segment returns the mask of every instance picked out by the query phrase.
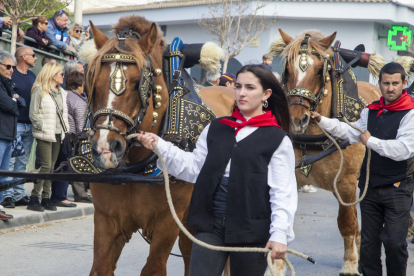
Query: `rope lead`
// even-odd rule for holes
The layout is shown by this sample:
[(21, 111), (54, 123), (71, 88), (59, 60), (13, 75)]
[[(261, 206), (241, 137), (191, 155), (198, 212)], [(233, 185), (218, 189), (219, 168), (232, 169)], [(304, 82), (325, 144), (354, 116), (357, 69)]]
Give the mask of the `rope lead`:
[[(341, 158), (340, 162), (340, 166), (338, 171), (334, 179), (334, 183), (333, 184), (335, 193), (339, 202), (344, 206), (349, 207), (355, 205), (359, 203), (363, 200), (366, 195), (368, 187), (369, 179), (370, 168), (371, 156), (371, 149), (367, 147), (368, 153), (367, 159), (366, 178), (365, 185), (363, 193), (360, 198), (356, 201), (352, 203), (345, 203), (342, 199), (337, 188), (337, 181), (342, 171), (343, 167), (343, 161), (344, 159), (342, 151), (335, 139), (322, 128), (317, 120), (315, 120), (315, 121), (317, 125), (324, 134), (334, 143), (337, 148)], [(356, 130), (362, 133), (364, 133), (362, 130), (356, 127), (350, 123), (342, 113), (341, 114), (345, 122), (351, 127)]]
[[(161, 165), (163, 173), (165, 184), (165, 188), (167, 199), (168, 204), (173, 218), (179, 227), (182, 232), (193, 242), (203, 247), (207, 248), (211, 250), (219, 251), (236, 252), (254, 252), (271, 253), (270, 249), (263, 248), (241, 247), (233, 247), (217, 246), (213, 246), (197, 239), (186, 229), (177, 215), (173, 204), (170, 189), (170, 185), (168, 176), (168, 172), (165, 166), (164, 161), (158, 149), (157, 145), (153, 141), (152, 145), (155, 151), (159, 158)], [(287, 253), (295, 255), (311, 262), (314, 264), (316, 263), (312, 258), (302, 253), (289, 249), (287, 249)], [(272, 263), (271, 254), (267, 254), (267, 261), (268, 265), (271, 275), (276, 276), (276, 271)], [(289, 268), (292, 276), (295, 276), (295, 271), (292, 265), (285, 255), (283, 259)], [(138, 134), (132, 136), (137, 137)]]

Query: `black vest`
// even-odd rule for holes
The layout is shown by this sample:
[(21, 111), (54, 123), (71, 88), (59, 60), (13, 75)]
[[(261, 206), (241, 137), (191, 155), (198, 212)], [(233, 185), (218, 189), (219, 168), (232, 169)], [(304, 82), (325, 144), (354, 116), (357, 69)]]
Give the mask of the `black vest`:
[[(381, 156), (376, 152), (372, 150), (371, 153), (370, 176), (370, 182), (374, 187), (377, 186), (392, 184), (403, 181), (406, 177), (412, 177), (414, 169), (413, 163), (414, 159), (412, 158), (402, 161), (395, 161), (389, 158)], [(367, 130), (371, 133), (372, 136), (382, 140), (392, 140), (396, 139), (397, 133), (402, 118), (411, 110), (384, 112), (377, 117), (379, 110), (370, 110), (368, 114)], [(366, 175), (367, 151), (366, 151), (364, 160), (361, 169), (361, 174), (359, 180), (359, 187), (364, 188), (366, 179)]]
[[(245, 138), (237, 143), (235, 137), (235, 129), (227, 125), (219, 123), (220, 118), (213, 121), (210, 126), (207, 137), (208, 154), (196, 182), (191, 200), (187, 224), (201, 232), (213, 232), (214, 215), (212, 205), (213, 196), (230, 159), (232, 160), (228, 185), (228, 193), (225, 238), (225, 243), (266, 243), (270, 236), (269, 232), (271, 221), (271, 213), (269, 189), (267, 181), (268, 166), (274, 153), (287, 133), (276, 127), (261, 127)], [(226, 119), (235, 120), (232, 116)]]

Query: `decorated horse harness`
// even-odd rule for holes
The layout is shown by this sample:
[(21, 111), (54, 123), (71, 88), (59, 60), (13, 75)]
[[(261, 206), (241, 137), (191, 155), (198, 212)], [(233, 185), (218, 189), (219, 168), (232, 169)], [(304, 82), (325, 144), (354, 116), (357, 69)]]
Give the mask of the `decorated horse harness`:
[[(193, 55), (194, 49), (201, 50), (201, 44), (191, 47), (184, 45), (181, 39), (175, 38), (164, 55), (163, 67), (165, 83), (169, 84), (169, 103), (164, 118), (161, 123), (160, 136), (185, 150), (190, 151), (195, 148), (195, 144), (204, 127), (217, 116), (202, 102), (201, 97), (191, 78), (184, 68), (186, 59), (185, 53)], [(105, 108), (93, 112), (93, 98), (90, 103), (83, 131), (89, 136), (79, 140), (77, 150), (78, 154), (68, 160), (73, 170), (78, 173), (99, 173), (103, 171), (93, 164), (89, 137), (93, 136), (96, 130), (103, 129), (115, 132), (123, 136), (127, 143), (126, 155), (135, 138), (129, 138), (130, 134), (135, 134), (137, 128), (141, 123), (148, 109), (150, 96), (152, 96), (155, 110), (161, 108), (161, 86), (155, 83), (155, 77), (162, 75), (162, 70), (158, 68), (154, 69), (149, 55), (144, 61), (138, 89), (141, 106), (139, 113), (136, 117), (132, 118), (120, 110)], [(136, 59), (131, 55), (120, 53), (110, 53), (103, 56), (101, 62), (115, 62), (115, 69), (110, 78), (110, 90), (117, 96), (122, 95), (126, 89), (126, 77), (123, 71), (123, 63), (129, 63), (136, 64)], [(143, 160), (133, 164), (129, 164), (117, 169), (106, 170), (108, 172), (125, 172), (155, 176), (160, 176), (161, 171), (156, 168), (157, 155), (153, 153)], [(123, 41), (127, 38), (139, 39), (138, 34), (124, 29), (118, 36), (120, 49), (123, 47)], [(122, 120), (129, 128), (123, 133), (111, 124), (114, 117)], [(108, 116), (108, 124), (96, 124), (97, 119), (103, 116)], [(158, 111), (153, 111), (153, 119), (152, 126), (156, 126), (158, 122)], [(194, 65), (192, 59), (188, 58), (190, 65)]]
[[(322, 96), (326, 97), (328, 95), (328, 91), (325, 87), (325, 83), (330, 81), (330, 77), (326, 75), (331, 69), (329, 54), (321, 55), (312, 48), (311, 54), (318, 57), (320, 60), (321, 58), (324, 60), (323, 73), (321, 80), (320, 88), (316, 96), (309, 89), (303, 88), (294, 88), (286, 93), (288, 97), (296, 96), (300, 97), (298, 102), (291, 102), (290, 105), (300, 105), (311, 111), (315, 110), (317, 106), (323, 104)], [(304, 73), (308, 67), (308, 41), (311, 35), (306, 34), (304, 39), (301, 43), (299, 53), (300, 57), (299, 62), (299, 67)], [(282, 77), (285, 84), (286, 76), (286, 60), (284, 66)], [(310, 101), (311, 105), (309, 106), (302, 102), (304, 98)]]
[[(318, 105), (324, 103), (322, 98), (328, 96), (328, 89), (324, 86), (334, 78), (335, 82), (330, 83), (333, 95), (332, 100), (332, 111), (335, 117), (341, 120), (344, 117), (351, 121), (355, 122), (359, 117), (360, 112), (367, 104), (358, 94), (357, 82), (350, 66), (355, 65), (361, 58), (361, 53), (356, 53), (364, 50), (359, 48), (353, 51), (346, 50), (340, 48), (340, 41), (336, 41), (333, 48), (334, 54), (333, 60), (331, 60), (329, 54), (319, 54), (315, 49), (309, 50), (312, 55), (316, 56), (324, 62), (322, 75), (320, 81), (320, 89), (316, 95), (306, 88), (294, 88), (285, 92), (288, 97), (298, 96), (300, 101), (290, 102), (290, 105), (299, 105), (304, 107), (310, 111), (314, 111)], [(294, 146), (302, 150), (302, 160), (299, 161), (297, 167), (302, 174), (307, 177), (312, 169), (312, 163), (325, 157), (333, 153), (336, 149), (331, 141), (324, 134), (318, 135), (310, 135), (292, 134)], [(306, 34), (301, 44), (299, 52), (299, 67), (304, 73), (308, 67), (309, 40), (310, 35)], [(318, 150), (323, 150), (319, 153), (315, 154), (310, 160), (307, 155), (307, 149)], [(334, 137), (343, 149), (350, 144), (349, 143)], [(285, 89), (286, 78), (286, 65), (287, 61), (285, 61), (282, 78)], [(303, 99), (307, 99), (310, 103), (310, 105), (303, 103)]]

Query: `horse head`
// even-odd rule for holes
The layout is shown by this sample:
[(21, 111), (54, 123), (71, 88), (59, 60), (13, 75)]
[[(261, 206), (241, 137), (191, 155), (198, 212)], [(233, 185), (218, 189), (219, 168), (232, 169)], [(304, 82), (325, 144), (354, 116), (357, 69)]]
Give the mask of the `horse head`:
[(136, 16), (122, 17), (114, 27), (117, 38), (109, 39), (90, 22), (95, 44), (98, 51), (89, 64), (86, 80), (89, 96), (89, 109), (91, 130), (90, 134), (92, 155), (95, 165), (103, 169), (118, 168), (126, 162), (134, 163), (143, 159), (149, 155), (150, 151), (137, 147), (131, 147), (132, 143), (130, 136), (140, 130), (158, 133), (161, 119), (165, 112), (168, 99), (168, 91), (161, 70), (163, 53), (165, 49), (165, 42), (162, 32), (156, 24), (149, 22), (142, 17)]
[(283, 43), (283, 50), (281, 53), (285, 61), (283, 72), (282, 80), (287, 93), (292, 119), (292, 131), (296, 134), (301, 134), (305, 133), (308, 127), (310, 119), (310, 112), (316, 111), (325, 116), (330, 116), (331, 101), (332, 93), (331, 94), (330, 72), (332, 69), (330, 64), (333, 53), (331, 49), (331, 45), (336, 37), (336, 32), (329, 36), (325, 37), (318, 31), (312, 30), (304, 32), (294, 39), (279, 29)]

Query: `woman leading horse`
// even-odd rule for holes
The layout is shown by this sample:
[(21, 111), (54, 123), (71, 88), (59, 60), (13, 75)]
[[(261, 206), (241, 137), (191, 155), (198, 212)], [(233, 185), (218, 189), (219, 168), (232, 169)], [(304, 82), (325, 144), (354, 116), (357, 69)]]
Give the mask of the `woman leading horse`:
[[(91, 155), (97, 168), (107, 170), (122, 170), (124, 165), (129, 163), (134, 164), (147, 158), (152, 152), (128, 140), (128, 133), (139, 131), (159, 133), (161, 124), (155, 122), (155, 112), (160, 122), (167, 108), (169, 95), (163, 75), (157, 68), (162, 68), (163, 55), (167, 45), (162, 32), (156, 24), (138, 16), (123, 17), (114, 26), (114, 31), (119, 35), (127, 33), (127, 37), (109, 39), (91, 23), (95, 45), (98, 51), (89, 62), (86, 78), (90, 102), (89, 109), (92, 115), (92, 128), (89, 132), (91, 144)], [(181, 253), (184, 255), (185, 275), (189, 274), (189, 263), (191, 251), (191, 241), (180, 231), (169, 210), (163, 185), (149, 185), (145, 183), (135, 183), (116, 186), (102, 183), (91, 183), (91, 190), (94, 198), (93, 203), (95, 208), (94, 221), (94, 260), (90, 275), (113, 275), (119, 257), (125, 244), (138, 229), (142, 229), (142, 233), (151, 243), (148, 257), (140, 275), (151, 276), (165, 276), (167, 260), (177, 238)], [(233, 91), (218, 87), (209, 89), (206, 93), (200, 91), (203, 100), (217, 116), (224, 116), (231, 113), (231, 104), (234, 100)], [(177, 214), (185, 222), (194, 185), (178, 180), (171, 187), (171, 192)]]
[[(207, 243), (220, 246), (262, 247), (271, 248), (272, 258), (277, 259), (283, 258), (287, 249), (287, 244), (294, 240), (293, 221), (297, 205), (297, 191), (294, 170), (295, 163), (293, 147), (288, 135), (290, 127), (290, 119), (287, 101), (282, 88), (270, 70), (262, 65), (246, 65), (238, 72), (235, 93), (235, 106), (232, 116), (216, 119), (204, 129), (197, 142), (194, 152), (186, 152), (163, 140), (153, 133), (141, 133), (137, 139), (147, 148), (153, 151), (152, 142), (156, 143), (164, 159), (169, 173), (182, 180), (195, 183), (187, 223), (196, 230), (195, 237)], [(190, 267), (190, 275), (220, 276), (229, 256), (231, 275), (262, 276), (266, 269), (266, 261), (263, 253), (243, 253), (215, 252), (193, 243)]]

